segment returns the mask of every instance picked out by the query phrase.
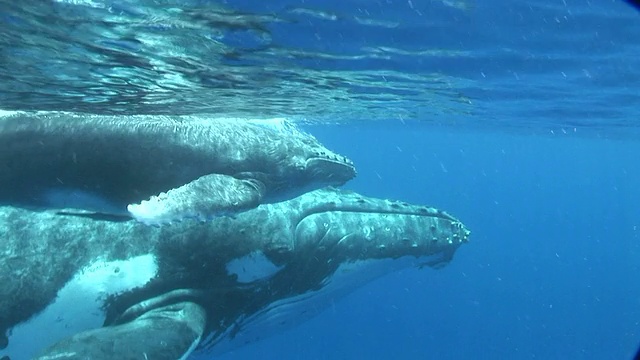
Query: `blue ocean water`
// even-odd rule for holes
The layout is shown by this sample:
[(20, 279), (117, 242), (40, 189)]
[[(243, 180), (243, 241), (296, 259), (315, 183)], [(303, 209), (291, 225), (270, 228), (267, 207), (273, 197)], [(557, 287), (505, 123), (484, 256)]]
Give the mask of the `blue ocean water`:
[(285, 117), (300, 123), (327, 146), (353, 158), (360, 175), (346, 187), (368, 195), (433, 205), (459, 217), (472, 231), (471, 241), (460, 249), (451, 263), (442, 269), (406, 269), (361, 287), (314, 319), (290, 330), (218, 357), (225, 360), (253, 358), (304, 359), (404, 358), (630, 359), (640, 342), (640, 281), (636, 280), (640, 255), (640, 189), (638, 105), (640, 101), (640, 14), (622, 1), (543, 0), (515, 1), (318, 1), (128, 1), (61, 0), (55, 1), (0, 1), (0, 109), (57, 110), (93, 113), (144, 114), (204, 113), (233, 117)]
[(334, 129), (312, 128), (324, 141), (345, 150), (358, 147), (354, 156), (360, 167), (359, 177), (348, 186), (364, 193), (430, 204), (447, 210), (463, 219), (472, 231), (471, 242), (462, 247), (448, 266), (438, 270), (412, 269), (392, 274), (360, 289), (315, 319), (293, 330), (222, 357), (226, 359), (254, 358), (265, 355), (288, 359), (422, 358), (437, 359), (498, 358), (523, 359), (630, 359), (640, 339), (640, 284), (634, 275), (638, 270), (639, 243), (640, 191), (637, 186), (640, 175), (635, 159), (640, 150), (640, 142), (583, 138), (571, 134), (537, 136), (436, 129), (425, 126), (353, 126)]

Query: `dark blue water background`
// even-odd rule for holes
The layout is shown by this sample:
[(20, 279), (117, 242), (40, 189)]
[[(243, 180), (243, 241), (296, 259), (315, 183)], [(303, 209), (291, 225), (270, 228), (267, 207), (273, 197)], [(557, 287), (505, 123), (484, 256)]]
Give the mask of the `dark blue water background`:
[(637, 278), (640, 253), (640, 170), (637, 165), (640, 142), (581, 138), (573, 134), (535, 136), (457, 131), (397, 125), (393, 126), (345, 127), (313, 130), (325, 141), (352, 154), (359, 165), (359, 178), (348, 186), (367, 194), (429, 204), (446, 209), (462, 219), (472, 230), (472, 241), (461, 248), (449, 266), (439, 270), (409, 270), (393, 274), (360, 289), (317, 318), (291, 331), (223, 357), (227, 359), (254, 358), (268, 354), (285, 359), (426, 358), (443, 359), (496, 358), (529, 359), (629, 359), (640, 339), (640, 283)]
[(290, 331), (219, 357), (224, 360), (253, 358), (282, 359), (459, 359), (482, 358), (537, 359), (626, 359), (640, 342), (640, 179), (638, 127), (640, 96), (640, 15), (620, 1), (428, 1), (325, 1), (300, 3), (241, 1), (222, 4), (239, 13), (213, 12), (209, 1), (168, 1), (174, 8), (197, 9), (178, 16), (150, 1), (112, 3), (108, 16), (99, 8), (50, 2), (0, 2), (4, 22), (0, 40), (0, 102), (5, 109), (63, 110), (108, 113), (212, 113), (223, 116), (288, 117), (299, 120), (326, 145), (353, 158), (360, 174), (347, 187), (371, 196), (392, 198), (436, 206), (460, 218), (472, 231), (471, 242), (461, 247), (451, 264), (442, 269), (407, 269), (362, 287), (318, 317)]

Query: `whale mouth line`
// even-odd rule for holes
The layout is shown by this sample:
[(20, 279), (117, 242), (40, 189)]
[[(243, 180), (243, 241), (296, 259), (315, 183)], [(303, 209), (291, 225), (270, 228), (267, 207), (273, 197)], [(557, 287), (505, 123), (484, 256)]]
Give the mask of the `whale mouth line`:
[(308, 176), (316, 181), (324, 182), (328, 185), (333, 185), (338, 186), (342, 185), (357, 175), (356, 169), (353, 163), (346, 158), (342, 158), (335, 156), (337, 157), (313, 157), (306, 160), (305, 166)]
[(344, 166), (351, 168), (355, 170), (355, 167), (353, 163), (349, 160), (345, 158), (343, 159), (338, 158), (322, 157), (312, 157), (306, 160), (307, 165), (309, 165), (309, 163), (320, 162), (328, 163), (337, 165)]

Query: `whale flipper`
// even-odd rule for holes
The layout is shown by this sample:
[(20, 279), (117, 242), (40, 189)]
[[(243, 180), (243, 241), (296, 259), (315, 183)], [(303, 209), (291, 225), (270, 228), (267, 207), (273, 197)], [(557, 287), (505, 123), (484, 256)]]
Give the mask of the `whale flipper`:
[(182, 302), (149, 311), (130, 322), (114, 326), (109, 326), (83, 332), (63, 340), (51, 346), (34, 359), (39, 360), (64, 359), (90, 359), (97, 360), (120, 359), (152, 359), (156, 360), (173, 359), (185, 359), (196, 347), (199, 342), (204, 331), (206, 320), (206, 311), (200, 306), (191, 302)]
[(265, 192), (265, 187), (260, 181), (252, 179), (238, 179), (231, 176), (219, 174), (211, 174), (203, 176), (184, 185), (152, 197), (137, 204), (131, 204), (126, 208), (133, 218), (145, 224), (154, 225), (190, 218), (205, 220), (218, 216), (245, 210), (258, 206)]

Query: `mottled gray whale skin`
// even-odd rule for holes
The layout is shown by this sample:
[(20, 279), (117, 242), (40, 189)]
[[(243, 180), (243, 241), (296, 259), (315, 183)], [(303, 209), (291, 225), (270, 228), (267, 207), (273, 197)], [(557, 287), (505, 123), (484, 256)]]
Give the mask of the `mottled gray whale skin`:
[(350, 160), (327, 149), (312, 136), (297, 130), (289, 123), (185, 116), (111, 116), (50, 112), (27, 113), (16, 112), (0, 115), (0, 204), (37, 208), (72, 208), (101, 213), (131, 216), (145, 223), (156, 224), (191, 218), (202, 220), (222, 214), (236, 213), (266, 203), (290, 199), (304, 192), (327, 186), (339, 186), (355, 176), (355, 168)]
[[(459, 246), (468, 240), (469, 232), (459, 220), (434, 208), (366, 197), (350, 192), (329, 188), (307, 193), (286, 202), (259, 206), (233, 217), (223, 217), (211, 222), (184, 222), (165, 227), (149, 227), (134, 221), (122, 222), (100, 221), (74, 216), (63, 216), (50, 211), (38, 212), (12, 207), (0, 207), (0, 284), (0, 334), (7, 334), (1, 355), (18, 360), (38, 355), (37, 359), (89, 358), (96, 359), (127, 358), (144, 353), (149, 359), (184, 358), (193, 351), (219, 351), (267, 336), (264, 330), (275, 320), (280, 328), (287, 317), (300, 318), (308, 309), (295, 308), (322, 296), (326, 289), (338, 287), (347, 292), (372, 276), (369, 270), (363, 271), (362, 264), (385, 264), (381, 271), (391, 271), (408, 260), (410, 266), (441, 266), (449, 262)], [(353, 284), (341, 282), (340, 277), (357, 274), (364, 275)]]

